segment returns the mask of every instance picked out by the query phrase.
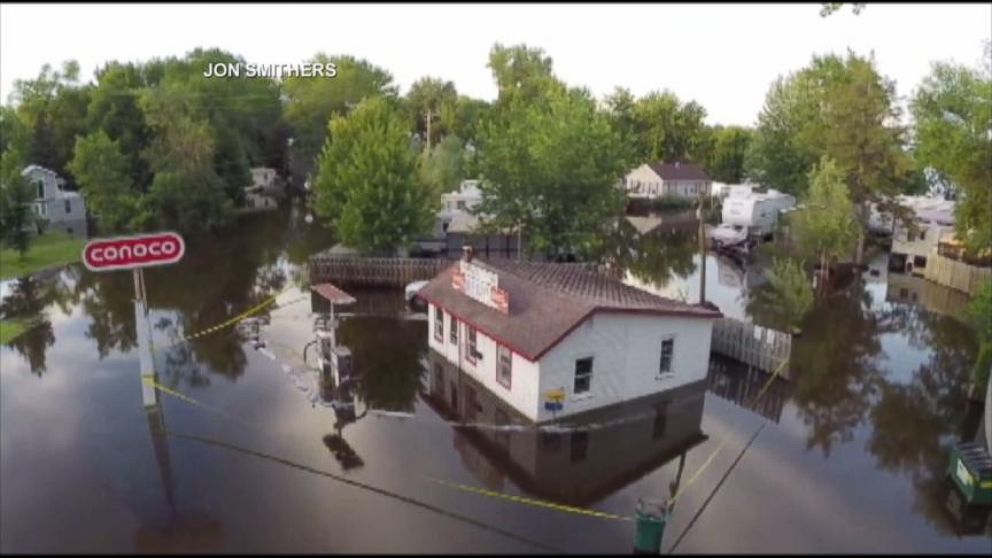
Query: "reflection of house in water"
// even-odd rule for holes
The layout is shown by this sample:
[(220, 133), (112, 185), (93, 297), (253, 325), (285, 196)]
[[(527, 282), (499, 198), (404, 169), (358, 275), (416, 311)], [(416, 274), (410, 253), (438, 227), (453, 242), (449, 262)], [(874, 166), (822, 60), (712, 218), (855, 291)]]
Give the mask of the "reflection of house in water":
[[(710, 371), (708, 378), (708, 391), (722, 398), (744, 407), (748, 407), (769, 380), (769, 373), (717, 354), (711, 354)], [(789, 395), (788, 382), (781, 377), (772, 382), (765, 394), (757, 401), (757, 405), (749, 409), (768, 419), (778, 423)]]
[(706, 382), (695, 382), (651, 397), (585, 414), (574, 420), (567, 419), (555, 424), (560, 430), (543, 427), (539, 430), (526, 418), (444, 357), (432, 350), (427, 355), (428, 371), (427, 393), (423, 397), (433, 409), (450, 420), (474, 424), (456, 429), (454, 443), (465, 464), (490, 488), (499, 488), (506, 477), (529, 493), (544, 498), (579, 506), (591, 505), (686, 453), (707, 437), (700, 431)]
[(901, 303), (918, 305), (933, 313), (958, 318), (962, 317), (970, 297), (966, 294), (909, 274), (889, 273), (887, 279), (886, 302)]

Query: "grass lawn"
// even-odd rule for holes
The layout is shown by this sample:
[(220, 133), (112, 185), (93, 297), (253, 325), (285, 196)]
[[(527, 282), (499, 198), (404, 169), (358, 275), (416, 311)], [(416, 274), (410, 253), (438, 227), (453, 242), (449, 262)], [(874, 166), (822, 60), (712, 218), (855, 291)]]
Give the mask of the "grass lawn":
[(80, 260), (82, 251), (85, 241), (60, 232), (50, 232), (33, 239), (25, 256), (22, 260), (17, 251), (7, 248), (0, 249), (0, 280), (25, 276), (40, 270)]
[(0, 345), (5, 345), (26, 331), (38, 324), (37, 319), (29, 318), (17, 318), (13, 319), (0, 320)]

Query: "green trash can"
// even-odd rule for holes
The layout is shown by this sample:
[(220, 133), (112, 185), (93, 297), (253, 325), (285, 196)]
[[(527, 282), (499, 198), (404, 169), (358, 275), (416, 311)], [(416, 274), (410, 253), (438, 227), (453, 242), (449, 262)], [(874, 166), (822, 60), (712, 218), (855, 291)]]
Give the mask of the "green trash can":
[(635, 516), (636, 527), (634, 547), (634, 554), (660, 554), (663, 535), (668, 517), (668, 508), (667, 501), (661, 500), (648, 500), (638, 499)]

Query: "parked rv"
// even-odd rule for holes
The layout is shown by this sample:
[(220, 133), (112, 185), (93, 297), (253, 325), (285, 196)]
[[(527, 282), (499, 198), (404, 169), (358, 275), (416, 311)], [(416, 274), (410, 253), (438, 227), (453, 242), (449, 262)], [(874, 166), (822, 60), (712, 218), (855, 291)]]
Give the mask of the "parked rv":
[(722, 221), (724, 225), (738, 226), (746, 230), (749, 237), (757, 237), (768, 240), (774, 232), (777, 225), (780, 212), (795, 206), (796, 202), (794, 196), (771, 189), (764, 193), (752, 191), (732, 190), (729, 196), (723, 201), (722, 212)]

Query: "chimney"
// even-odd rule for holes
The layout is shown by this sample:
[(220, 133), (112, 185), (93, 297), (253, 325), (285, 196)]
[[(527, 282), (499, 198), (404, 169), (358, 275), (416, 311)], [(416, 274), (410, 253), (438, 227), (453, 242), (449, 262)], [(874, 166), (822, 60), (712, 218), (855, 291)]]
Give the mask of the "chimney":
[(474, 249), (472, 245), (467, 245), (462, 247), (463, 255), (463, 261), (467, 262), (471, 262), (474, 256)]

